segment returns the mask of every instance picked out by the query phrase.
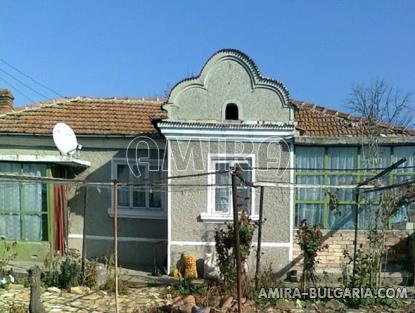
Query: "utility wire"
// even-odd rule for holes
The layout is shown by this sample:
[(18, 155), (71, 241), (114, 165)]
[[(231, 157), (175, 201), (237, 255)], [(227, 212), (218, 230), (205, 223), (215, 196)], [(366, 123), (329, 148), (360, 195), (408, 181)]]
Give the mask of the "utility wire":
[(4, 58), (0, 58), (1, 63), (2, 62), (20, 74), (31, 80), (33, 82), (46, 89), (50, 91), (58, 96), (63, 98), (64, 96), (57, 92), (57, 91), (38, 81), (29, 75), (20, 70), (19, 69), (3, 59)]
[[(312, 171), (330, 171), (334, 172), (349, 171), (354, 172), (361, 171), (359, 172), (384, 170), (388, 168), (389, 167), (379, 167), (354, 169), (350, 168), (343, 169), (331, 168), (323, 168), (303, 167), (251, 167), (248, 169), (267, 170), (281, 170)], [(395, 170), (404, 169), (415, 169), (415, 165), (413, 166), (401, 166), (395, 169)]]
[(11, 83), (7, 80), (1, 77), (0, 76), (0, 80), (4, 81), (7, 84), (14, 90), (25, 98), (29, 100), (31, 102), (37, 102), (31, 98), (24, 93), (18, 88), (13, 84)]
[(23, 86), (35, 93), (44, 98), (51, 100), (51, 98), (36, 90), (24, 82), (20, 80), (20, 79), (16, 77), (12, 74), (5, 70), (1, 68), (0, 67), (0, 71), (4, 73), (19, 83)]

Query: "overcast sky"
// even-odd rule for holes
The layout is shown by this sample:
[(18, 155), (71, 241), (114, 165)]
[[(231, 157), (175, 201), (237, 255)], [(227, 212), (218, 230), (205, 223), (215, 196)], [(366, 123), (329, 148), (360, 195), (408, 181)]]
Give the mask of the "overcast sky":
[[(216, 51), (223, 48), (236, 48), (246, 53), (255, 61), (263, 75), (282, 81), (290, 92), (292, 98), (318, 103), (333, 108), (342, 108), (353, 84), (366, 83), (381, 77), (405, 91), (415, 91), (415, 1), (227, 1), (186, 1), (182, 0), (172, 1), (91, 1), (28, 1), (2, 0), (0, 11), (0, 87), (12, 88), (17, 106), (59, 97), (56, 95), (107, 97), (118, 96), (141, 97), (164, 96), (172, 85), (189, 76), (198, 74), (206, 60)], [(35, 83), (25, 74), (57, 92), (57, 94)]]

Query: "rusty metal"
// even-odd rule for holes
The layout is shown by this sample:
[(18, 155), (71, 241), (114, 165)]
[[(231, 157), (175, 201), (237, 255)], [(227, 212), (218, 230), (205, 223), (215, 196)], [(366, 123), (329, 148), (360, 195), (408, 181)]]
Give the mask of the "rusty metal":
[(231, 172), (232, 186), (232, 195), (233, 213), (234, 235), (234, 241), (236, 265), (237, 272), (236, 273), (237, 300), (238, 302), (238, 313), (242, 313), (242, 299), (241, 276), (241, 258), (240, 249), (239, 218), (237, 202), (237, 187), (236, 182), (237, 178), (235, 172)]
[(255, 290), (258, 290), (258, 280), (260, 268), (261, 250), (261, 244), (263, 216), (263, 208), (264, 190), (264, 186), (260, 186), (260, 192), (259, 213), (258, 229), (257, 250), (256, 261), (255, 282)]
[(118, 296), (118, 182), (117, 180), (113, 180), (113, 197), (114, 219), (114, 269), (115, 291), (115, 305), (116, 313), (120, 312), (119, 311)]

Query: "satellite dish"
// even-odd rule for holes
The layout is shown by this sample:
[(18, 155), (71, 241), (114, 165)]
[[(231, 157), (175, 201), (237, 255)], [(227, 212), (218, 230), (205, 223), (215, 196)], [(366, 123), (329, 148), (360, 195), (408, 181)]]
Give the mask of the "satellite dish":
[(72, 156), (79, 147), (79, 150), (82, 146), (78, 145), (77, 139), (75, 134), (71, 127), (61, 121), (54, 126), (53, 131), (53, 139), (55, 144), (57, 148), (61, 153), (63, 155)]

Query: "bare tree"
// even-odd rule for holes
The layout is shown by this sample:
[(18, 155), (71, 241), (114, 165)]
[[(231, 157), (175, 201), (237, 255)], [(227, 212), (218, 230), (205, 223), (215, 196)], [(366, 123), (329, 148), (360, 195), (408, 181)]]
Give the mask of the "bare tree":
[[(362, 118), (360, 122), (365, 130), (362, 134), (362, 157), (370, 167), (382, 167), (381, 148), (379, 140), (382, 134), (391, 130), (398, 128), (402, 131), (414, 128), (412, 93), (402, 93), (399, 88), (390, 86), (383, 80), (377, 80), (368, 85), (355, 85), (352, 89), (348, 102), (348, 108), (354, 113)], [(388, 222), (397, 210), (399, 193), (397, 189), (392, 192), (385, 191), (380, 194), (380, 204), (376, 204), (377, 200), (373, 201), (368, 198), (364, 199), (366, 203), (365, 208), (365, 216), (370, 217), (367, 224), (368, 238), (368, 247), (360, 252), (368, 257), (369, 279), (368, 283), (370, 287), (379, 287), (381, 283), (381, 278), (382, 266), (385, 266), (387, 262), (387, 252), (385, 242), (386, 239), (385, 232), (388, 228)], [(357, 209), (360, 205), (361, 204), (357, 204)]]
[(401, 127), (405, 129), (412, 128), (414, 125), (413, 102), (413, 94), (409, 92), (403, 93), (399, 88), (390, 86), (383, 80), (376, 80), (368, 85), (363, 85), (361, 84), (353, 86), (351, 93), (347, 102), (349, 109), (354, 113), (360, 116), (373, 126), (383, 123), (389, 124)]

